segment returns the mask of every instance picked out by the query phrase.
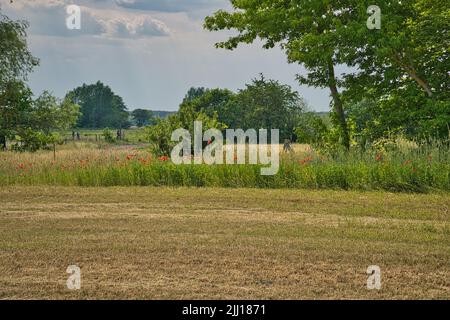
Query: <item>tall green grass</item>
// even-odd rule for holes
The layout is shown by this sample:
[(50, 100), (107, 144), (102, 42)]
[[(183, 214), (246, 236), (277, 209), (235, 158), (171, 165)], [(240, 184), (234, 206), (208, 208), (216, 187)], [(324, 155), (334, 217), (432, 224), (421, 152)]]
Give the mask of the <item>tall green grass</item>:
[(242, 188), (294, 188), (360, 190), (384, 190), (396, 192), (427, 192), (436, 190), (450, 191), (450, 160), (448, 148), (441, 145), (390, 150), (383, 152), (354, 150), (348, 153), (326, 156), (310, 151), (303, 151), (282, 156), (279, 172), (274, 176), (262, 176), (260, 172), (261, 165), (175, 165), (170, 162), (151, 157), (148, 152), (129, 149), (100, 150), (96, 149), (78, 149), (61, 151), (55, 162), (50, 153), (24, 154), (0, 153), (0, 185), (35, 185), (80, 186), (92, 187), (99, 186), (175, 186)]

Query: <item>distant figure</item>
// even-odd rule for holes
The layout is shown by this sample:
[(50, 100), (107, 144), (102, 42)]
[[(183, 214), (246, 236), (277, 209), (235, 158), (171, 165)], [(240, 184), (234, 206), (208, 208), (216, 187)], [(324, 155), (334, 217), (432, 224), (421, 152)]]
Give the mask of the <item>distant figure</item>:
[(121, 140), (121, 130), (117, 130), (117, 140)]
[(76, 133), (77, 139), (77, 140), (81, 140), (80, 135), (80, 133), (78, 132)]
[(72, 140), (75, 140), (75, 133), (76, 132), (72, 131)]
[(290, 152), (294, 151), (293, 150), (291, 146), (291, 143), (289, 139), (285, 139), (284, 143), (283, 150), (285, 153)]
[(4, 136), (0, 136), (0, 145), (2, 150), (5, 151), (7, 150), (6, 139), (6, 137)]

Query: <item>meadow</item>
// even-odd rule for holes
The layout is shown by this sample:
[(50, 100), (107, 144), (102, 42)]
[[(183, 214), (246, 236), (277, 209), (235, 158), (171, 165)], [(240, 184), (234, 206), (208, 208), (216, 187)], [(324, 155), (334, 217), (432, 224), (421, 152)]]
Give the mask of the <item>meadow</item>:
[[(0, 262), (0, 299), (343, 299), (450, 299), (450, 259), (449, 168), (448, 153), (441, 148), (405, 148), (401, 151), (378, 153), (351, 153), (333, 157), (322, 155), (305, 145), (294, 145), (295, 153), (281, 154), (280, 174), (272, 177), (261, 177), (258, 165), (209, 166), (205, 165), (173, 165), (168, 157), (155, 157), (148, 150), (148, 145), (81, 141), (58, 146), (55, 155), (51, 150), (32, 153), (0, 152)], [(75, 264), (82, 269), (82, 290), (68, 291), (66, 267)], [(367, 266), (381, 266), (383, 290), (367, 291)]]
[(79, 186), (88, 187), (129, 186), (210, 187), (236, 188), (303, 189), (366, 190), (383, 190), (393, 192), (417, 192), (450, 191), (450, 155), (448, 148), (428, 146), (427, 147), (405, 146), (392, 152), (358, 151), (332, 156), (322, 154), (305, 145), (295, 145), (295, 153), (282, 153), (279, 173), (274, 176), (260, 176), (260, 165), (173, 165), (168, 157), (154, 157), (146, 145), (111, 144), (86, 142), (71, 142), (59, 147), (55, 154), (48, 151), (40, 151), (36, 153), (0, 153), (0, 186), (17, 185)]

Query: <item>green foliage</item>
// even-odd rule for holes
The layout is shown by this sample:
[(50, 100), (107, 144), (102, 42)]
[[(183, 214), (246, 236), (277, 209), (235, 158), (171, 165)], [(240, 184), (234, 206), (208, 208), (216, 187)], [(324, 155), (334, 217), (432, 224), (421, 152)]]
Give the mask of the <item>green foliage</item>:
[(183, 101), (183, 103), (188, 103), (202, 96), (206, 93), (207, 89), (200, 87), (199, 88), (191, 87), (188, 91)]
[[(369, 30), (366, 25), (368, 15), (366, 10), (373, 2), (349, 0), (331, 2), (318, 0), (307, 1), (263, 0), (259, 1), (232, 1), (233, 11), (229, 12), (221, 10), (205, 20), (205, 27), (212, 31), (234, 29), (239, 33), (223, 42), (218, 43), (217, 47), (234, 49), (241, 43), (250, 43), (259, 38), (263, 41), (264, 48), (271, 48), (278, 44), (285, 50), (290, 62), (299, 63), (306, 68), (307, 74), (298, 77), (300, 83), (316, 87), (326, 87), (330, 89), (335, 116), (333, 123), (343, 145), (350, 147), (353, 124), (361, 141), (365, 142), (400, 131), (409, 137), (434, 137), (446, 139), (450, 117), (449, 96), (450, 78), (447, 73), (450, 67), (449, 52), (450, 9), (445, 1), (423, 0), (393, 1), (377, 1), (382, 13), (382, 30)], [(335, 74), (335, 65), (345, 65), (350, 72), (342, 77)], [(347, 110), (351, 120), (347, 123)], [(368, 104), (375, 107), (369, 110)]]
[[(217, 116), (217, 120), (225, 125), (229, 128), (241, 129), (246, 130), (251, 128), (256, 129), (280, 129), (280, 139), (292, 139), (294, 128), (301, 117), (306, 104), (297, 92), (293, 91), (291, 87), (287, 85), (282, 85), (278, 81), (265, 79), (262, 74), (259, 78), (255, 79), (243, 89), (236, 94), (226, 89), (207, 89), (201, 88), (193, 98), (184, 100), (180, 107), (180, 113), (203, 113), (212, 119)], [(194, 96), (191, 89), (187, 96)]]
[(280, 129), (280, 140), (286, 139), (293, 140), (293, 135), (294, 129), (301, 118), (306, 107), (306, 103), (290, 86), (281, 84), (277, 81), (271, 80), (266, 80), (261, 74), (261, 77), (253, 80), (251, 84), (247, 84), (245, 89), (239, 91), (236, 97), (233, 101), (230, 109), (238, 110), (233, 123), (233, 127), (245, 129), (253, 128), (276, 129)]
[(180, 106), (180, 110), (185, 108), (192, 109), (196, 112), (203, 112), (210, 117), (214, 117), (216, 113), (219, 117), (219, 121), (224, 123), (230, 126), (234, 119), (235, 114), (229, 111), (228, 109), (230, 101), (235, 97), (234, 93), (227, 89), (215, 89), (195, 88), (191, 88)]
[(329, 129), (322, 119), (314, 113), (309, 112), (304, 114), (300, 119), (295, 130), (295, 134), (297, 138), (297, 142), (305, 144), (309, 144), (315, 146), (320, 146), (324, 144), (326, 140), (326, 137), (329, 131)]
[(115, 141), (115, 140), (114, 136), (112, 132), (109, 128), (105, 128), (102, 133), (102, 134), (104, 137), (106, 142), (109, 143), (114, 143)]
[(4, 91), (0, 91), (0, 136), (10, 139), (13, 143), (13, 150), (22, 151), (36, 151), (56, 142), (54, 131), (63, 131), (75, 124), (79, 114), (79, 107), (71, 103), (67, 100), (61, 101), (46, 92), (33, 101), (31, 90), (21, 82), (10, 82)]
[(339, 80), (335, 73), (335, 66), (341, 63), (341, 58), (337, 51), (338, 31), (339, 26), (348, 22), (347, 6), (345, 2), (333, 2), (318, 0), (306, 1), (263, 0), (261, 1), (232, 1), (234, 11), (228, 12), (221, 10), (217, 12), (212, 16), (205, 19), (205, 28), (212, 31), (235, 29), (239, 34), (230, 38), (224, 42), (220, 42), (215, 46), (232, 50), (236, 48), (240, 43), (251, 43), (258, 39), (262, 39), (264, 49), (272, 48), (278, 44), (285, 50), (288, 57), (288, 61), (292, 63), (299, 63), (308, 71), (306, 76), (297, 76), (300, 83), (317, 87), (329, 88), (333, 101), (332, 105), (334, 111), (338, 116), (343, 145), (348, 148), (351, 144), (341, 95), (338, 90)]
[(166, 155), (166, 156), (170, 155), (172, 148), (177, 144), (171, 141), (172, 132), (180, 127), (177, 125), (179, 124), (178, 117), (173, 115), (165, 119), (158, 118), (155, 125), (146, 128), (146, 133), (147, 139), (151, 144), (151, 150), (153, 154), (160, 156)]
[(89, 85), (84, 84), (81, 86), (69, 92), (66, 96), (67, 99), (73, 103), (80, 105), (82, 116), (80, 117), (77, 126), (84, 128), (104, 128), (108, 127), (117, 128), (127, 128), (131, 125), (128, 120), (129, 116), (127, 109), (121, 97), (115, 94), (110, 87), (105, 85), (99, 81), (95, 84)]
[(22, 151), (36, 151), (59, 141), (57, 135), (52, 131), (65, 130), (75, 123), (79, 115), (79, 107), (67, 100), (61, 101), (45, 92), (35, 100), (33, 94), (23, 81), (27, 79), (27, 74), (38, 64), (38, 60), (32, 56), (27, 47), (26, 36), (27, 23), (22, 21), (13, 21), (0, 13), (0, 141), (3, 150), (6, 146), (6, 139), (13, 140), (13, 150)]
[(3, 91), (5, 86), (10, 82), (26, 80), (27, 76), (39, 62), (38, 58), (33, 57), (28, 48), (26, 39), (27, 35), (26, 31), (28, 27), (28, 23), (24, 21), (12, 21), (0, 12), (0, 86)]
[(172, 115), (165, 119), (157, 119), (156, 125), (148, 127), (146, 129), (148, 140), (152, 145), (152, 152), (157, 155), (162, 156), (169, 156), (174, 146), (180, 142), (176, 141), (171, 141), (172, 133), (178, 129), (185, 129), (189, 131), (192, 138), (194, 135), (194, 121), (201, 121), (203, 126), (203, 130), (208, 130), (212, 128), (222, 130), (227, 127), (219, 121), (216, 113), (211, 118), (204, 111), (196, 112), (192, 105), (185, 105), (182, 106), (177, 114)]
[(155, 120), (155, 118), (152, 111), (143, 109), (136, 109), (131, 112), (131, 116), (132, 116), (134, 121), (138, 127), (141, 127), (154, 124)]

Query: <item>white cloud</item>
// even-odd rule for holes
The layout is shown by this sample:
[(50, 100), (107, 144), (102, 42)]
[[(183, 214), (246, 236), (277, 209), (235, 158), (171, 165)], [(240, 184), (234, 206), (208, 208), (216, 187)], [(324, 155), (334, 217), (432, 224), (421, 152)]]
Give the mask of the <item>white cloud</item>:
[[(229, 9), (229, 0), (127, 0), (128, 4), (112, 0), (17, 0), (11, 5), (9, 0), (0, 0), (2, 12), (15, 19), (24, 19), (30, 21), (29, 43), (32, 53), (42, 61), (30, 78), (30, 86), (36, 94), (46, 89), (61, 97), (75, 87), (83, 83), (94, 83), (99, 80), (109, 85), (122, 96), (130, 108), (143, 107), (175, 111), (190, 86), (222, 87), (236, 90), (262, 72), (268, 77), (291, 85), (298, 90), (319, 110), (328, 110), (329, 92), (299, 86), (295, 78), (296, 73), (306, 73), (297, 65), (287, 65), (285, 54), (278, 49), (262, 50), (260, 44), (244, 46), (232, 52), (214, 49), (214, 43), (226, 39), (231, 33), (225, 32), (210, 33), (202, 28), (202, 18), (213, 13), (222, 2), (224, 9)], [(72, 3), (82, 6), (82, 27), (80, 31), (66, 29), (65, 6)]]
[[(101, 36), (108, 38), (129, 38), (152, 37), (166, 36), (170, 34), (170, 30), (162, 21), (153, 18), (147, 14), (143, 14), (110, 9), (107, 10), (95, 7), (81, 6), (81, 30), (70, 30), (66, 28), (65, 20), (67, 16), (66, 11), (66, 6), (73, 2), (65, 0), (33, 0), (24, 2), (20, 1), (9, 5), (9, 0), (0, 0), (3, 9), (10, 17), (17, 18), (23, 18), (30, 22), (30, 33), (41, 35), (70, 37), (74, 36), (89, 35)], [(90, 1), (95, 4), (104, 2), (103, 1)]]
[(188, 12), (205, 8), (209, 8), (221, 6), (222, 7), (228, 3), (228, 0), (115, 0), (116, 5), (128, 8), (143, 10), (147, 10), (165, 12)]

